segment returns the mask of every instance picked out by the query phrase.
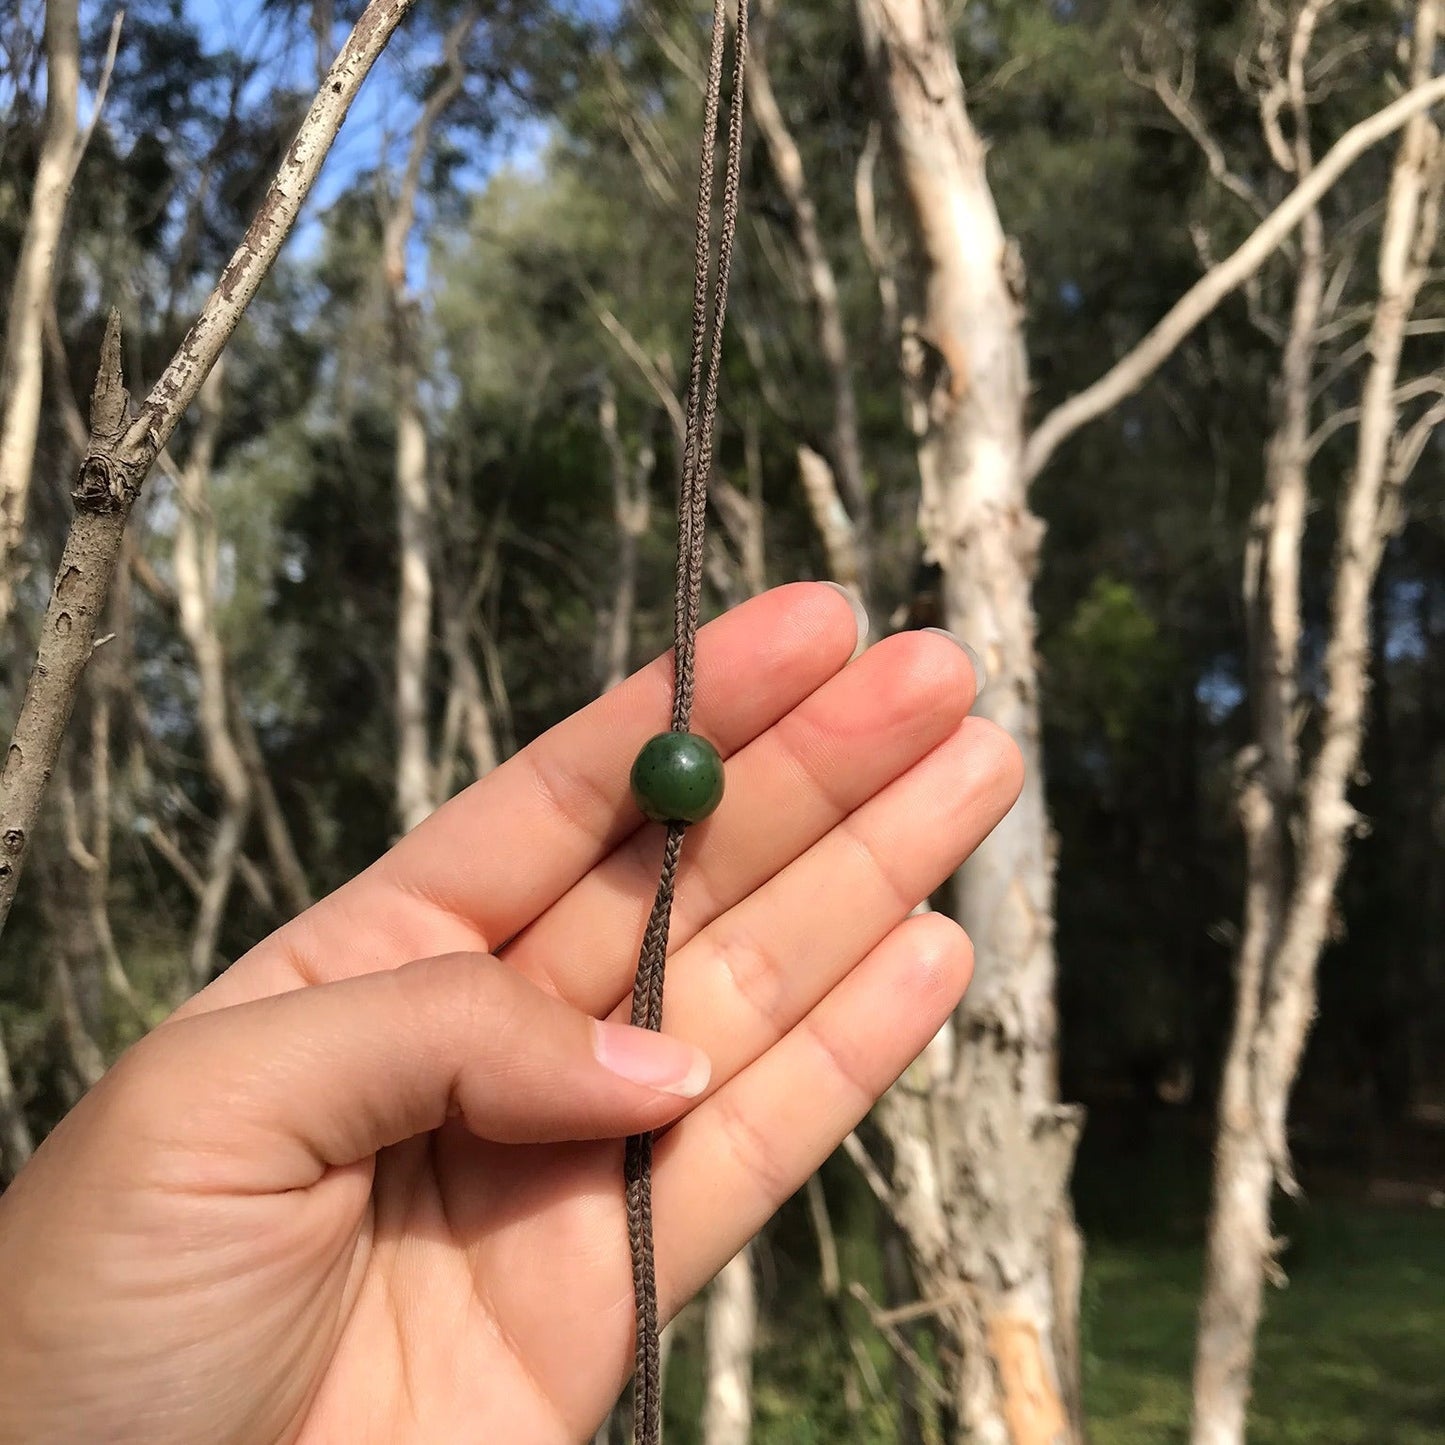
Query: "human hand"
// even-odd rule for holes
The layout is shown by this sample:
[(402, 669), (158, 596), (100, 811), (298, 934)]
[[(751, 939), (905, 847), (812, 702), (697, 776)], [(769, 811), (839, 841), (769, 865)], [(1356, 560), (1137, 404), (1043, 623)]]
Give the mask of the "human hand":
[(694, 727), (729, 757), (727, 795), (716, 815), (688, 830), (671, 933), (663, 1038), (625, 1027), (637, 946), (657, 881), (661, 828), (642, 824), (627, 791), (632, 756), (669, 716), (672, 665), (664, 658), (558, 727), (440, 809), (364, 873), (263, 942), (121, 1058), (53, 1132), (0, 1200), (0, 1443), (509, 1442), (575, 1442), (590, 1436), (631, 1372), (633, 1297), (621, 1181), (622, 1137), (658, 1127), (653, 1199), (660, 1315), (672, 1316), (818, 1167), (943, 1024), (967, 985), (972, 956), (962, 931), (941, 915), (909, 916), (1000, 820), (1022, 784), (1018, 750), (995, 726), (967, 716), (975, 685), (966, 653), (938, 635), (901, 633), (852, 661), (855, 621), (835, 590), (802, 583), (755, 598), (701, 631)]

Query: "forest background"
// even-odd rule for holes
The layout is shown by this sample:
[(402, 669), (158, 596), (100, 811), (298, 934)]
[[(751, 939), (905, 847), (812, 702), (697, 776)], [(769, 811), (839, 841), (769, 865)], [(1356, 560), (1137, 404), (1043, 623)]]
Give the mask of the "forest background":
[[(835, 577), (866, 597), (875, 633), (947, 624), (983, 653), (991, 679), (980, 705), (1024, 745), (1032, 781), (1012, 819), (935, 902), (971, 930), (979, 976), (952, 1027), (841, 1152), (669, 1332), (668, 1438), (717, 1445), (852, 1442), (1437, 1442), (1445, 1438), (1445, 727), (1445, 470), (1434, 428), (1445, 415), (1445, 280), (1438, 234), (1445, 154), (1428, 105), (1442, 98), (1436, 0), (754, 1), (745, 183), (706, 569), (709, 611), (791, 578)], [(276, 925), (359, 870), (439, 802), (667, 646), (706, 10), (685, 0), (373, 0), (401, 24), (375, 64), (288, 241), (166, 444), (125, 475), (109, 585), (50, 780), (5, 768), (0, 967), (0, 1180), (8, 1177), (119, 1050)], [(93, 491), (117, 365), (138, 402), (163, 375), (279, 170), (362, 4), (354, 0), (11, 1), (0, 24), (0, 715), (16, 726), (37, 646), (59, 647), (52, 582), (71, 528), (117, 513)]]

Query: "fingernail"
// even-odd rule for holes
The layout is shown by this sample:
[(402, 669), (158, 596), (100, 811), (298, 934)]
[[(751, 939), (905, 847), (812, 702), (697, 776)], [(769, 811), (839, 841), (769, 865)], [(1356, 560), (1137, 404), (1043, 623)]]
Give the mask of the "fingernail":
[(988, 683), (988, 673), (980, 655), (975, 649), (951, 632), (943, 628), (929, 627), (922, 630), (945, 638), (961, 649), (968, 656), (974, 672), (976, 681), (975, 690), (975, 697), (981, 696)]
[(870, 621), (862, 600), (856, 592), (845, 585), (832, 581), (826, 581), (823, 585), (830, 587), (841, 594), (848, 602), (854, 613), (857, 631), (855, 647), (850, 660), (856, 659), (866, 648), (870, 630)]
[(696, 1097), (707, 1086), (711, 1070), (710, 1059), (699, 1050), (672, 1037), (629, 1025), (594, 1020), (594, 1053), (599, 1063), (610, 1072), (629, 1081), (686, 1098)]

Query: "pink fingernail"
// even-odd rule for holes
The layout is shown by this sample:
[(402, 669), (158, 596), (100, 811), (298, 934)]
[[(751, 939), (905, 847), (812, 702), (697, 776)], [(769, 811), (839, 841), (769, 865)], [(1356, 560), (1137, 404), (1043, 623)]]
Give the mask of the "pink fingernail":
[(610, 1072), (631, 1082), (687, 1098), (696, 1097), (707, 1086), (711, 1071), (710, 1059), (699, 1050), (674, 1038), (630, 1025), (594, 1020), (594, 1053), (599, 1063)]

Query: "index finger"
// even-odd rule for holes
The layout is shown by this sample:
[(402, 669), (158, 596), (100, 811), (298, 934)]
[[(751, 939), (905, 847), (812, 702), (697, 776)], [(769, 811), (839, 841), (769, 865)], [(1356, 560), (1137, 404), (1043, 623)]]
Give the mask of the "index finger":
[[(670, 652), (552, 729), (437, 810), (367, 870), (274, 934), (185, 1007), (187, 1011), (224, 1006), (295, 987), (397, 966), (414, 958), (452, 951), (494, 952), (546, 909), (642, 824), (627, 782), (632, 762), (643, 741), (670, 724), (673, 672)], [(727, 757), (772, 726), (846, 665), (858, 642), (858, 619), (841, 591), (821, 583), (790, 584), (751, 599), (707, 625), (699, 632), (694, 727)]]

